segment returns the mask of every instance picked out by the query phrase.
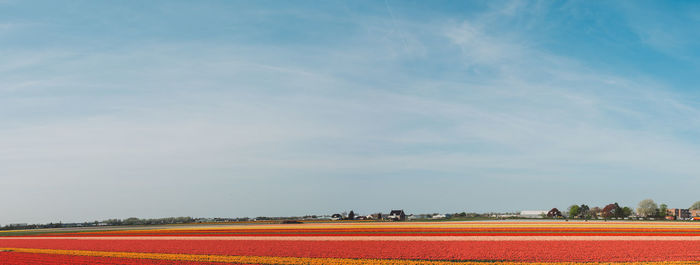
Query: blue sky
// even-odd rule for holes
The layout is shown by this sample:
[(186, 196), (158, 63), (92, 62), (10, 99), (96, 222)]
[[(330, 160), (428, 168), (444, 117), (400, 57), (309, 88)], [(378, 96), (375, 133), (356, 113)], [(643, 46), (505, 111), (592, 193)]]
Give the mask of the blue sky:
[(0, 1), (0, 180), (3, 184), (0, 207), (0, 223), (75, 221), (131, 217), (196, 216), (200, 217), (322, 214), (353, 210), (366, 213), (402, 208), (412, 213), (544, 209), (583, 203), (600, 206), (613, 202), (632, 207), (647, 197), (674, 207), (686, 207), (698, 200), (700, 148), (700, 108), (697, 84), (700, 35), (695, 29), (700, 23), (699, 4), (689, 1), (642, 2), (540, 1), (294, 1)]

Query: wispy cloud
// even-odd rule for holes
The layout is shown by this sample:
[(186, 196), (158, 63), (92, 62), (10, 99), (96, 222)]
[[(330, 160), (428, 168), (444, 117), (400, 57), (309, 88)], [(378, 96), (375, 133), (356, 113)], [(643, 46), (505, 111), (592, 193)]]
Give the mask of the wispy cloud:
[[(403, 206), (413, 211), (454, 210), (516, 210), (556, 203), (605, 203), (614, 200), (630, 205), (645, 197), (687, 202), (690, 195), (663, 192), (676, 187), (697, 187), (698, 142), (693, 140), (699, 132), (698, 107), (675, 92), (667, 90), (663, 80), (601, 71), (581, 60), (543, 47), (538, 39), (503, 25), (522, 20), (523, 11), (534, 26), (547, 14), (546, 6), (522, 6), (517, 1), (505, 8), (494, 6), (472, 17), (440, 17), (422, 21), (387, 15), (351, 15), (352, 31), (331, 44), (290, 45), (237, 40), (136, 42), (119, 48), (89, 50), (84, 48), (56, 47), (40, 54), (31, 49), (5, 57), (0, 64), (0, 175), (4, 182), (18, 188), (0, 194), (1, 201), (22, 196), (27, 207), (0, 208), (7, 216), (1, 222), (29, 220), (52, 221), (115, 217), (181, 215), (215, 216), (326, 213), (345, 207), (368, 212)], [(31, 198), (33, 192), (40, 193), (67, 207), (56, 207)], [(407, 194), (388, 199), (384, 191), (399, 187)], [(445, 197), (419, 196), (441, 190)], [(81, 209), (92, 209), (87, 217)]]

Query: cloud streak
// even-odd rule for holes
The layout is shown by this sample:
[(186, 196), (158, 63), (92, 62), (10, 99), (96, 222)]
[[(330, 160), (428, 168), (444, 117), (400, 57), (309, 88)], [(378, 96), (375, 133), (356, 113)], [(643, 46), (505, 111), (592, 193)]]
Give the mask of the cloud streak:
[[(0, 63), (0, 165), (0, 178), (15, 189), (0, 194), (1, 201), (22, 198), (21, 206), (3, 206), (1, 223), (35, 221), (71, 221), (133, 216), (148, 217), (178, 215), (215, 216), (298, 215), (312, 213), (331, 213), (345, 208), (366, 212), (401, 207), (415, 212), (517, 210), (583, 202), (601, 204), (616, 201), (629, 205), (647, 197), (686, 203), (693, 201), (688, 192), (668, 194), (666, 190), (697, 186), (698, 130), (698, 108), (683, 95), (666, 89), (663, 81), (602, 71), (579, 59), (549, 50), (530, 36), (504, 26), (523, 19), (522, 6), (503, 9), (488, 9), (472, 17), (429, 18), (428, 23), (369, 15), (351, 18), (354, 34), (335, 36), (342, 40), (332, 45), (264, 45), (251, 41), (175, 41), (139, 42), (119, 48), (86, 52), (84, 48), (56, 47), (43, 53), (26, 50)], [(526, 13), (535, 26), (547, 10), (539, 5), (536, 14)], [(398, 188), (406, 193), (393, 197), (386, 192)], [(398, 24), (404, 34), (394, 35)]]

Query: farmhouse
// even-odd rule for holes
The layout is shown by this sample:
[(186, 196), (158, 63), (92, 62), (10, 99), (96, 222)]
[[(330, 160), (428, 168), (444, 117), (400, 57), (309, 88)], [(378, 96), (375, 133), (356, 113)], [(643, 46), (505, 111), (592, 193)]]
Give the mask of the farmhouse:
[(390, 220), (397, 221), (405, 221), (406, 219), (406, 215), (404, 211), (402, 210), (392, 210), (388, 216), (386, 218)]
[(367, 216), (366, 218), (372, 220), (372, 219), (375, 220), (381, 220), (382, 218), (382, 213), (376, 213), (368, 215)]
[(677, 220), (683, 220), (691, 218), (691, 213), (689, 209), (680, 209), (674, 208), (672, 209), (667, 209), (667, 214), (668, 216), (672, 216)]
[(342, 220), (343, 218), (344, 217), (340, 214), (336, 214), (338, 213), (334, 214), (333, 214), (330, 219), (331, 220)]

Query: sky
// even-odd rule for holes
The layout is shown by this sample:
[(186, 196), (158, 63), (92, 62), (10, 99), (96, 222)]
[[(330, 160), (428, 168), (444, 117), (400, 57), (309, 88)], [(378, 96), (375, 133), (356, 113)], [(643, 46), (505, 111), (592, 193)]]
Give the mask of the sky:
[(700, 199), (700, 92), (697, 81), (700, 74), (700, 4), (693, 1), (396, 1), (28, 1), (0, 0), (0, 224), (91, 221), (111, 218), (289, 216), (337, 213), (352, 210), (361, 214), (401, 209), (411, 213), (543, 210), (583, 203), (598, 207), (614, 202), (633, 207), (646, 198), (684, 209)]

